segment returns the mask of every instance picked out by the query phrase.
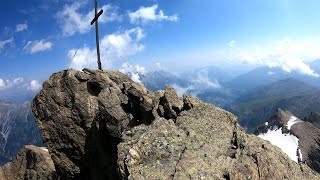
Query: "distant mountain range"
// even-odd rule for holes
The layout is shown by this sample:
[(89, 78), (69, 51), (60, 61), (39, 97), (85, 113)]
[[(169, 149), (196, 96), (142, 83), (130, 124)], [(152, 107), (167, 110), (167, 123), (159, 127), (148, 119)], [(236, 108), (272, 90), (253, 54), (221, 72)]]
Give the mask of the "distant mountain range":
[[(295, 72), (291, 72), (289, 73), (278, 67), (273, 67), (261, 66), (263, 67), (258, 67), (229, 81), (224, 84), (226, 88), (227, 87), (236, 90), (246, 91), (249, 90), (275, 82), (281, 80), (289, 78), (294, 78), (312, 86), (320, 88), (320, 78), (315, 77)], [(320, 74), (320, 60), (316, 60), (310, 63), (309, 64), (310, 68), (314, 70), (315, 72)]]
[[(249, 132), (253, 132), (257, 126), (269, 119), (278, 108), (282, 108), (290, 111), (301, 119), (309, 115), (311, 112), (320, 112), (320, 78), (304, 75), (294, 72), (289, 73), (280, 68), (259, 67), (242, 74), (235, 70), (218, 68), (214, 66), (197, 68), (192, 71), (179, 74), (175, 74), (162, 69), (138, 74), (141, 81), (149, 90), (154, 91), (164, 89), (168, 83), (175, 86), (179, 95), (186, 93), (193, 95), (204, 101), (215, 105), (232, 112), (239, 117), (238, 123)], [(10, 92), (2, 93), (0, 95), (0, 163), (5, 162), (9, 159), (15, 156), (16, 152), (25, 144), (41, 144), (39, 133), (34, 123), (33, 116), (30, 110), (30, 103), (25, 101), (29, 101), (35, 96), (31, 92), (25, 93), (21, 90), (16, 89)], [(316, 60), (308, 64), (315, 72), (320, 73), (320, 60)], [(316, 113), (304, 121), (312, 122), (316, 126), (320, 126), (320, 121)]]
[[(267, 119), (269, 119), (273, 112), (279, 108), (287, 109), (300, 118), (303, 118), (313, 111), (320, 111), (320, 78), (300, 74), (296, 72), (289, 73), (280, 68), (260, 67), (254, 69), (244, 74), (234, 77), (231, 72), (226, 72), (219, 68), (211, 66), (195, 69), (194, 71), (183, 73), (179, 76), (163, 70), (145, 74), (140, 76), (144, 85), (149, 89), (153, 91), (164, 89), (166, 84), (173, 84), (178, 90), (183, 90), (184, 93), (188, 93), (196, 96), (203, 101), (210, 103), (230, 111), (239, 116), (239, 123), (250, 132), (253, 132), (257, 125)], [(320, 72), (320, 60), (316, 60), (309, 64), (312, 69), (316, 72)], [(205, 86), (205, 84), (218, 84), (220, 87), (209, 86)]]
[(273, 112), (280, 108), (288, 110), (293, 113), (299, 118), (303, 118), (311, 112), (320, 112), (320, 90), (305, 83), (292, 78), (282, 80), (272, 83), (268, 85), (257, 88), (250, 91), (235, 100), (232, 110), (235, 114), (239, 116), (239, 124), (251, 132), (260, 124), (264, 121), (270, 118)]
[(26, 144), (32, 144), (40, 146), (42, 145), (42, 140), (41, 140), (39, 131), (35, 123), (34, 117), (31, 108), (30, 102), (26, 101), (27, 102), (15, 102), (7, 100), (0, 100), (0, 163), (1, 165), (11, 160), (15, 157), (18, 151)]

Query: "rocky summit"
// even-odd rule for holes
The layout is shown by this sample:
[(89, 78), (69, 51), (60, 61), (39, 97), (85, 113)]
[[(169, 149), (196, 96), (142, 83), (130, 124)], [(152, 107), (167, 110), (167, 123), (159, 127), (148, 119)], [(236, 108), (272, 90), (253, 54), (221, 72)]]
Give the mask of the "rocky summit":
[[(48, 81), (43, 84), (43, 88), (33, 101), (32, 106), (36, 118), (36, 122), (41, 131), (44, 143), (48, 150), (54, 165), (55, 179), (81, 179), (85, 180), (120, 179), (239, 179), (320, 179), (319, 174), (310, 169), (306, 164), (294, 162), (284, 153), (280, 149), (257, 137), (246, 133), (236, 123), (237, 117), (224, 110), (187, 95), (180, 98), (172, 87), (168, 86), (164, 91), (150, 92), (142, 85), (134, 82), (127, 76), (119, 72), (83, 69), (83, 71), (67, 70), (53, 74)], [(43, 174), (39, 179), (49, 179), (53, 177), (49, 174)], [(26, 163), (23, 159), (18, 157), (15, 161)], [(26, 176), (16, 179), (33, 179)], [(38, 168), (32, 172), (37, 173)], [(26, 155), (26, 159), (31, 158)]]

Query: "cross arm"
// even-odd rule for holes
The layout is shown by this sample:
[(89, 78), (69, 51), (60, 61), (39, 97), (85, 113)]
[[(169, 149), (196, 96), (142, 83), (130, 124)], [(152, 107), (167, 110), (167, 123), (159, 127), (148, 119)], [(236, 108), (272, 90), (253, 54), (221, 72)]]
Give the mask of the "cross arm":
[(102, 8), (99, 12), (94, 18), (91, 22), (90, 24), (93, 25), (97, 20), (102, 13), (103, 13), (103, 9)]

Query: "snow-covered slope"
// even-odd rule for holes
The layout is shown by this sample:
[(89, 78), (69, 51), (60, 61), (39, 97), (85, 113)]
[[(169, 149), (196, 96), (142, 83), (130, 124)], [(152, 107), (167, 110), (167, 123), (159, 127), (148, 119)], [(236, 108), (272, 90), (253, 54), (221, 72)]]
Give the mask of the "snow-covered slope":
[(278, 147), (290, 157), (294, 161), (300, 163), (306, 163), (313, 169), (320, 172), (320, 129), (308, 122), (302, 120), (294, 116), (291, 112), (278, 109), (274, 115), (266, 122), (259, 126), (255, 132), (256, 135), (262, 139), (270, 141), (270, 143)]
[[(290, 133), (284, 133), (281, 128), (283, 127), (279, 128), (275, 126), (269, 129), (268, 129), (267, 133), (263, 133), (258, 135), (258, 137), (262, 138), (262, 139), (270, 141), (270, 143), (278, 147), (290, 157), (293, 161), (297, 162), (301, 162), (302, 160), (302, 154), (300, 149), (299, 148), (299, 139), (295, 136)], [(293, 115), (286, 125), (289, 130), (290, 130), (291, 126), (298, 122), (303, 122), (295, 117)]]

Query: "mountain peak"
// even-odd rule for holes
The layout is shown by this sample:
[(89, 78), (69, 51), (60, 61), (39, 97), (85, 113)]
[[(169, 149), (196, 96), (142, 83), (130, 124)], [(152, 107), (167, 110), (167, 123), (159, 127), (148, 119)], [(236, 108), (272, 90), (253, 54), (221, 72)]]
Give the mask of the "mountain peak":
[(297, 164), (289, 159), (283, 152), (269, 143), (253, 135), (246, 134), (236, 123), (237, 117), (227, 111), (201, 101), (188, 95), (179, 98), (173, 88), (168, 85), (164, 91), (151, 92), (141, 85), (132, 81), (127, 75), (114, 71), (97, 71), (87, 70), (83, 71), (67, 70), (53, 74), (44, 84), (43, 88), (35, 98), (32, 104), (37, 123), (42, 132), (42, 136), (52, 158), (58, 177), (68, 179), (156, 179), (160, 177), (166, 179), (184, 179), (188, 178), (201, 179), (237, 179), (281, 179), (285, 177), (289, 179), (295, 178), (302, 179), (316, 179), (318, 175), (314, 173), (311, 169), (303, 164)]

